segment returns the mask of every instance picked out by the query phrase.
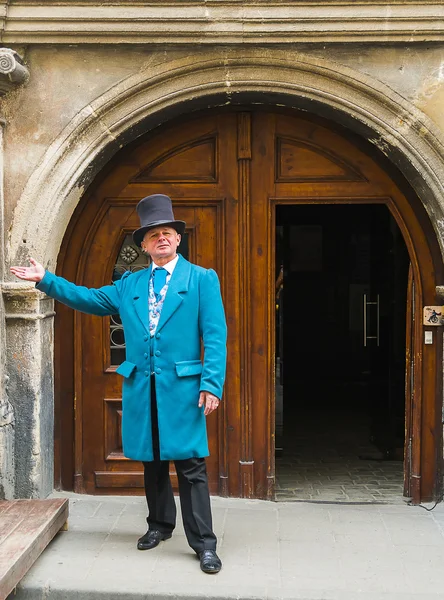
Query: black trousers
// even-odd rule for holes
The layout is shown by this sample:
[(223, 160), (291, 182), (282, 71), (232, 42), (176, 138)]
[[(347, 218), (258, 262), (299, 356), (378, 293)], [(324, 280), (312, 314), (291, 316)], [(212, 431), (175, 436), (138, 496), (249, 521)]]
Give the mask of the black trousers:
[[(178, 478), (181, 509), (184, 528), (189, 545), (197, 554), (205, 549), (216, 550), (217, 539), (213, 531), (211, 509), (205, 458), (191, 458), (174, 462)], [(169, 461), (160, 460), (159, 445), (159, 436), (155, 387), (155, 377), (151, 376), (151, 412), (154, 460), (149, 462), (144, 462), (144, 477), (145, 491), (149, 512), (147, 520), (149, 529), (155, 529), (167, 534), (174, 530), (176, 523), (176, 507), (169, 474)]]

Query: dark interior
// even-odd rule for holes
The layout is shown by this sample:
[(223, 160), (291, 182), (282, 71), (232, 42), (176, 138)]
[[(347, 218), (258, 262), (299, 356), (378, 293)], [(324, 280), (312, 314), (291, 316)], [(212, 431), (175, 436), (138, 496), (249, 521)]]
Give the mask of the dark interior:
[(323, 453), (358, 454), (359, 460), (404, 460), (406, 310), (409, 257), (401, 232), (386, 205), (295, 205), (277, 207), (276, 222), (276, 433), (277, 471), (280, 456), (284, 457), (302, 444), (305, 457), (313, 451), (321, 461)]

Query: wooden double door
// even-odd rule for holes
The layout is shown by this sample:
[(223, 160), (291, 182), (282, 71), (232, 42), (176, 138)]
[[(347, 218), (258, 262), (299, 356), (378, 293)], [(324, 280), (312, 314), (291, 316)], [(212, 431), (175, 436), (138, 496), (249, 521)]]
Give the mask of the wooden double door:
[[(208, 469), (212, 494), (272, 499), (274, 492), (274, 457), (275, 263), (275, 219), (277, 206), (301, 204), (387, 204), (404, 235), (417, 279), (417, 303), (435, 303), (435, 270), (430, 248), (411, 204), (380, 166), (345, 136), (316, 121), (295, 115), (266, 111), (210, 112), (160, 127), (119, 153), (99, 176), (78, 207), (64, 241), (57, 272), (79, 284), (96, 288), (120, 277), (123, 271), (147, 268), (147, 260), (132, 243), (131, 232), (139, 226), (135, 206), (142, 197), (154, 193), (165, 193), (173, 199), (175, 217), (188, 223), (180, 251), (192, 262), (215, 269), (220, 276), (229, 332), (227, 376), (223, 404), (208, 419), (210, 450)], [(103, 319), (77, 313), (58, 305), (56, 327), (56, 483), (64, 488), (89, 493), (143, 493), (142, 465), (124, 458), (121, 445), (121, 378), (114, 372), (125, 356), (124, 338), (118, 315)], [(415, 463), (422, 471), (422, 498), (435, 494), (438, 463), (435, 450), (440, 441), (437, 413), (437, 378), (431, 374), (436, 365), (436, 347), (425, 347), (416, 339), (421, 364), (415, 364), (420, 396), (429, 414), (415, 423), (423, 442)]]

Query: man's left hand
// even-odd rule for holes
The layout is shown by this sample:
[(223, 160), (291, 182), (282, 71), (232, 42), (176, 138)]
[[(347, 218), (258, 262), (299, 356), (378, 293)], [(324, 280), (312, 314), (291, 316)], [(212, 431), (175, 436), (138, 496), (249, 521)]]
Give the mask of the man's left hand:
[(208, 415), (218, 408), (220, 400), (214, 395), (209, 392), (202, 391), (204, 392), (200, 392), (199, 401), (198, 406), (200, 407), (205, 406), (204, 411), (204, 415), (207, 416)]

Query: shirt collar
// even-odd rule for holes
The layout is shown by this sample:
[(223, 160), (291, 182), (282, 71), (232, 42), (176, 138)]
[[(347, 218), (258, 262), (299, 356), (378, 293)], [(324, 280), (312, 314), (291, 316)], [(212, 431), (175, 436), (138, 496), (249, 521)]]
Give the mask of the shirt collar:
[[(175, 255), (177, 256), (169, 262), (164, 265), (163, 267), (171, 276), (173, 272), (179, 259), (179, 255)], [(152, 270), (154, 271), (155, 268), (160, 268), (153, 260), (152, 262)]]

